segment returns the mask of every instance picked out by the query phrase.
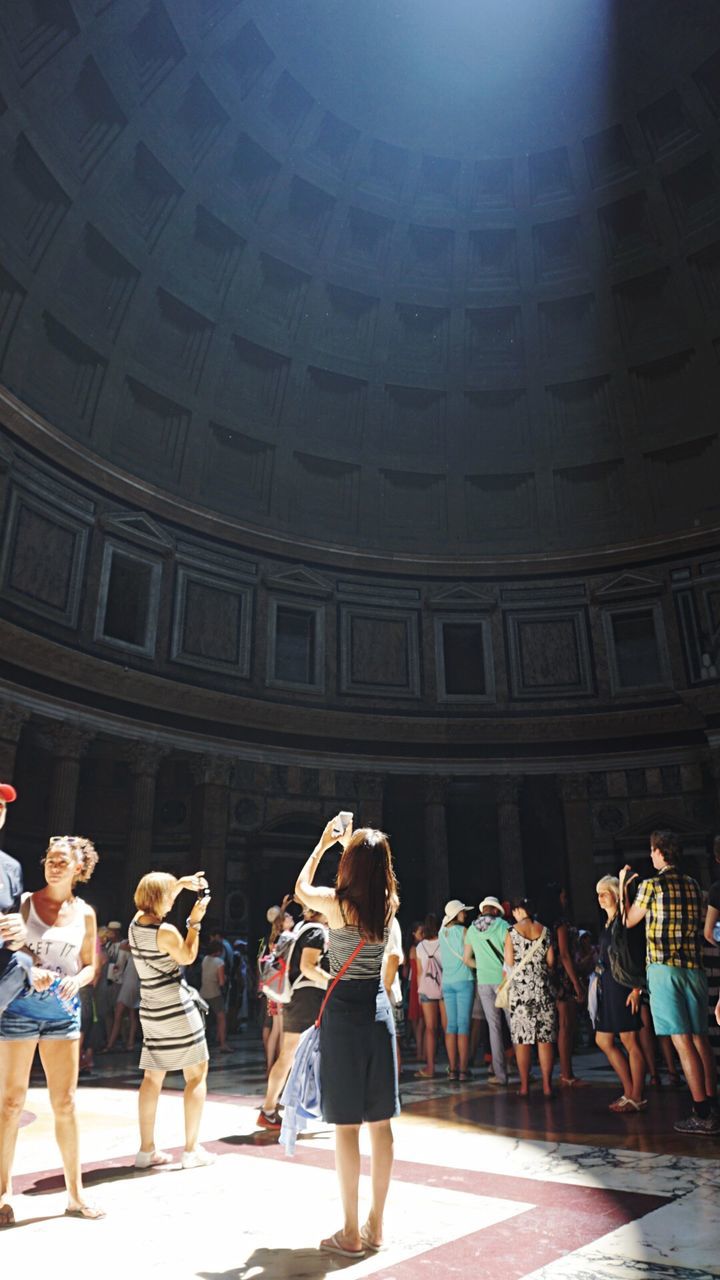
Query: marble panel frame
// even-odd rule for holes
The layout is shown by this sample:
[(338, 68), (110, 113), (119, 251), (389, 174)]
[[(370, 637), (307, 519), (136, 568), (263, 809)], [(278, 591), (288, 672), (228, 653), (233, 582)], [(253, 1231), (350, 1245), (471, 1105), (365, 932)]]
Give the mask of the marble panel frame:
[[(437, 693), (438, 702), (458, 704), (473, 703), (494, 703), (496, 699), (496, 689), (491, 620), (487, 613), (471, 613), (463, 612), (446, 612), (435, 615), (434, 621)], [(448, 693), (446, 688), (445, 673), (444, 628), (447, 623), (456, 626), (468, 626), (481, 627), (483, 646), (483, 662), (485, 686), (485, 694), (460, 693)]]
[[(511, 697), (513, 701), (544, 700), (562, 698), (592, 698), (595, 694), (595, 684), (587, 612), (581, 607), (575, 609), (553, 608), (549, 609), (533, 608), (506, 613), (505, 617)], [(524, 624), (561, 622), (573, 623), (579, 679), (576, 687), (559, 684), (539, 687), (527, 685), (524, 681), (520, 630)]]
[[(209, 573), (201, 569), (177, 565), (171, 637), (170, 658), (173, 662), (240, 678), (248, 678), (250, 674), (253, 604), (253, 589), (248, 585), (240, 585), (233, 580)], [(237, 660), (232, 662), (195, 655), (184, 650), (184, 632), (187, 603), (187, 587), (191, 581), (236, 597), (240, 602), (240, 616), (237, 637)]]
[[(12, 486), (7, 506), (7, 514), (0, 567), (0, 589), (4, 597), (24, 609), (72, 629), (77, 629), (88, 552), (89, 528), (92, 521), (92, 507), (83, 518), (81, 504), (73, 505), (69, 494), (65, 503), (59, 498), (57, 485), (43, 495), (16, 483)], [(24, 508), (74, 534), (74, 543), (70, 568), (66, 607), (57, 609), (15, 589), (8, 583), (15, 553), (18, 524)]]
[[(108, 538), (104, 541), (93, 636), (97, 642), (133, 655), (150, 658), (155, 657), (163, 568), (163, 560), (136, 547), (117, 540)], [(116, 554), (149, 567), (151, 572), (147, 606), (147, 614), (144, 643), (140, 645), (105, 635), (104, 627), (113, 558)]]
[[(325, 643), (326, 613), (325, 606), (321, 604), (314, 604), (307, 600), (290, 597), (273, 596), (268, 599), (268, 623), (266, 685), (270, 688), (299, 692), (321, 694), (325, 693)], [(311, 682), (294, 681), (280, 678), (275, 675), (277, 639), (277, 617), (279, 608), (283, 608), (296, 612), (314, 616), (315, 636), (313, 678)]]
[[(375, 697), (379, 695), (395, 698), (420, 698), (422, 692), (421, 683), (420, 658), (419, 616), (416, 612), (387, 608), (365, 607), (359, 604), (351, 606), (341, 606), (339, 621), (339, 691), (344, 694)], [(408, 683), (404, 686), (355, 682), (352, 673), (352, 622), (357, 619), (399, 622), (405, 624), (407, 643), (406, 652), (408, 668)]]

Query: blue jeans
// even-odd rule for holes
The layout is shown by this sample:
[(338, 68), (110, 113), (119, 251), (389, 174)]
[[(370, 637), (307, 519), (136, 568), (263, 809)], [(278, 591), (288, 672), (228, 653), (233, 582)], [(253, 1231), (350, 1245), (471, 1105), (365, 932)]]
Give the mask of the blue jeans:
[(18, 997), (30, 990), (29, 972), (32, 966), (32, 958), (23, 952), (10, 953), (9, 961), (0, 975), (0, 1018), (10, 1003)]
[(469, 1035), (472, 1009), (474, 998), (474, 985), (473, 980), (456, 983), (444, 983), (442, 989), (447, 1021), (446, 1034)]

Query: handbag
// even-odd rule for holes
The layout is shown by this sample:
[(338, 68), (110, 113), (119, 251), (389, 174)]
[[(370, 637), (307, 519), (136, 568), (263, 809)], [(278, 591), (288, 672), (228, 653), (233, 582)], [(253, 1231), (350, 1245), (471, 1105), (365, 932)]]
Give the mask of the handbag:
[(629, 931), (625, 918), (624, 904), (621, 899), (620, 909), (613, 918), (610, 931), (610, 941), (608, 952), (612, 977), (621, 987), (645, 989), (647, 980), (644, 964), (634, 952), (630, 942)]
[(495, 1006), (501, 1009), (507, 1008), (509, 1003), (509, 989), (511, 984), (518, 975), (534, 956), (547, 935), (547, 928), (543, 927), (542, 932), (522, 958), (509, 974), (504, 975), (496, 993)]

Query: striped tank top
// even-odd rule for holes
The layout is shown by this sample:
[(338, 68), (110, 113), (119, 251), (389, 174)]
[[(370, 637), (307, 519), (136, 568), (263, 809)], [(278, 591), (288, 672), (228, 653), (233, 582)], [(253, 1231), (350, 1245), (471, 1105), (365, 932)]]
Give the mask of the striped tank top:
[[(340, 980), (372, 980), (379, 981), (384, 953), (389, 933), (386, 927), (383, 940), (378, 942), (366, 942)], [(357, 947), (361, 939), (358, 927), (346, 924), (343, 928), (329, 929), (328, 952), (331, 976), (335, 976)]]

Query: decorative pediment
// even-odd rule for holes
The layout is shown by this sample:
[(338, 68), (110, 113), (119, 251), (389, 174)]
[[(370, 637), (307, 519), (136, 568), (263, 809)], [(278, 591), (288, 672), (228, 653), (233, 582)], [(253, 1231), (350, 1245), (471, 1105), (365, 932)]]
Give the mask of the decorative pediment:
[(265, 575), (265, 582), (270, 589), (291, 593), (296, 593), (324, 598), (332, 595), (333, 589), (332, 583), (322, 576), (304, 567), (299, 567)]
[(174, 540), (164, 529), (149, 516), (141, 512), (111, 512), (104, 513), (99, 521), (107, 533), (148, 547), (164, 555), (170, 554), (174, 549)]
[(433, 609), (486, 611), (495, 608), (497, 604), (497, 597), (495, 593), (465, 584), (455, 584), (441, 589), (428, 599), (428, 606)]
[(655, 595), (659, 594), (663, 588), (663, 584), (656, 579), (645, 575), (628, 572), (620, 575), (609, 583), (594, 592), (595, 598), (599, 600), (605, 600), (622, 599)]
[(675, 832), (686, 845), (705, 844), (707, 833), (683, 815), (675, 811), (656, 810), (640, 820), (625, 827), (616, 835), (615, 842), (621, 846), (635, 846), (640, 843), (647, 844), (650, 833), (657, 830), (667, 830)]

